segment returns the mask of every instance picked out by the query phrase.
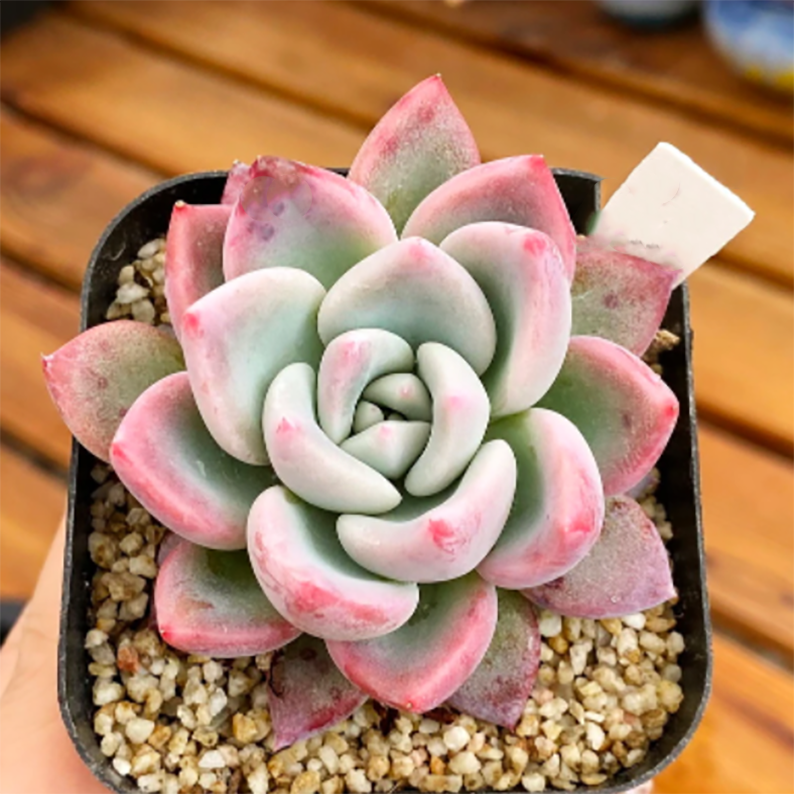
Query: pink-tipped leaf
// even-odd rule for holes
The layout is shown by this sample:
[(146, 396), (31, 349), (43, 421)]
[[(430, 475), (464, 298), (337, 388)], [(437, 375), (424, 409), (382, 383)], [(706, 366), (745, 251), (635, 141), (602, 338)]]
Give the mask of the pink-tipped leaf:
[(396, 234), (391, 220), (382, 205), (363, 188), (330, 171), (297, 162), (274, 157), (259, 157), (251, 167), (249, 176), (232, 211), (224, 243), (223, 266), (227, 280), (261, 268), (276, 267), (293, 267), (307, 271), (328, 288), (352, 266), (374, 252), (396, 240)]
[(179, 200), (173, 207), (167, 238), (165, 268), (165, 288), (170, 317), (177, 337), (181, 338), (181, 324), (184, 313), (195, 301), (219, 287), (224, 281), (222, 261), (223, 242), (232, 207), (221, 205), (190, 205)]
[(498, 589), (498, 620), (493, 638), (484, 658), (472, 675), (447, 701), (448, 705), (466, 714), (513, 730), (521, 717), (534, 686), (540, 661), (541, 638), (535, 613), (530, 603), (517, 592)]
[(110, 461), (121, 480), (144, 507), (167, 527), (187, 540), (212, 549), (232, 550), (245, 548), (247, 514), (256, 497), (274, 482), (274, 474), (271, 468), (250, 466), (230, 456), (218, 446), (206, 428), (196, 406), (186, 373), (176, 373), (154, 384), (139, 397), (124, 418), (112, 442)]
[(263, 465), (268, 462), (262, 427), (262, 414), (267, 390), (275, 377), (285, 366), (294, 362), (306, 362), (316, 367), (322, 353), (322, 346), (316, 328), (317, 311), (326, 292), (319, 282), (306, 272), (290, 268), (269, 268), (244, 275), (223, 285), (194, 304), (182, 318), (182, 339), (190, 382), (202, 417), (216, 441), (226, 452), (248, 464)]
[(507, 442), (496, 440), (482, 446), (452, 494), (441, 501), (434, 499), (405, 500), (396, 510), (384, 516), (341, 515), (337, 523), (340, 541), (350, 556), (367, 569), (392, 579), (424, 583), (445, 581), (467, 574), (480, 563), (499, 537), (511, 508), (516, 485), (516, 464), (514, 455)]
[(495, 589), (474, 573), (448, 582), (422, 586), (420, 603), (412, 619), (401, 628), (385, 636), (358, 642), (326, 642), (335, 663), (347, 678), (378, 701), (409, 712), (422, 713), (437, 707), (461, 687), (481, 662), (493, 637), (497, 620), (497, 597)]
[(518, 589), (534, 586), (557, 578), (575, 566), (590, 550), (598, 539), (604, 516), (604, 497), (597, 464), (583, 436), (570, 420), (552, 411), (536, 408), (494, 423), (489, 429), (488, 438), (504, 439), (512, 448), (517, 460), (518, 476), (515, 501), (504, 530), (493, 549), (478, 568), (479, 574), (499, 587)]
[(215, 551), (201, 547), (184, 540), (179, 540), (163, 561), (156, 580), (154, 595), (158, 628), (163, 639), (171, 646), (188, 653), (207, 655), (219, 658), (230, 658), (260, 654), (275, 650), (294, 640), (301, 633), (274, 609), (258, 584), (245, 551)]
[(573, 334), (599, 336), (610, 340), (641, 356), (649, 346), (661, 324), (679, 271), (627, 254), (601, 240), (581, 237), (577, 242), (577, 263), (574, 281), (571, 288), (573, 303)]
[(274, 750), (278, 750), (332, 728), (352, 715), (367, 699), (367, 695), (342, 675), (331, 658), (322, 640), (304, 634), (286, 647), (273, 663), (268, 682), (268, 705), (274, 731)]
[(445, 344), (464, 357), (477, 374), (483, 373), (492, 360), (496, 344), (496, 332), (493, 316), (484, 295), (471, 275), (448, 255), (426, 240), (415, 238), (403, 240), (370, 256), (345, 274), (329, 291), (320, 309), (318, 327), (324, 343), (349, 330), (360, 328), (378, 328), (390, 331), (403, 338), (414, 350), (428, 340)]
[(642, 480), (655, 464), (665, 448), (677, 421), (679, 406), (676, 396), (655, 372), (638, 357), (613, 342), (596, 337), (580, 336), (572, 338), (562, 370), (550, 391), (544, 396), (539, 405), (561, 413), (573, 422), (583, 434), (598, 463), (605, 494), (609, 496), (624, 493)]
[(399, 233), (416, 205), (436, 188), (455, 175), (479, 164), (480, 156), (472, 133), (439, 75), (435, 75), (421, 82), (399, 100), (381, 119), (370, 133), (352, 163), (348, 178), (364, 187), (382, 203), (392, 218)]
[(529, 408), (548, 390), (562, 366), (571, 332), (571, 302), (569, 281), (557, 246), (549, 236), (541, 232), (507, 223), (483, 222), (467, 225), (455, 231), (442, 242), (441, 248), (467, 269), (483, 291), (493, 312), (497, 330), (497, 345), (494, 358), (482, 379), (490, 397), (492, 418), (510, 415)]
[(675, 594), (667, 552), (655, 526), (638, 503), (628, 497), (618, 496), (608, 501), (604, 525), (598, 541), (583, 561), (564, 576), (540, 586), (523, 591), (524, 595), (538, 605), (568, 616), (597, 619), (621, 616), (652, 608), (672, 598)]
[(488, 162), (464, 172), (447, 181), (424, 199), (411, 215), (403, 231), (403, 237), (421, 236), (439, 245), (450, 233), (463, 226), (483, 221), (499, 221), (536, 229), (550, 236), (558, 246), (568, 279), (572, 280), (575, 267), (575, 232), (566, 207), (551, 171), (541, 155), (525, 155)]
[(127, 320), (120, 320), (88, 329), (42, 360), (44, 375), (51, 396), (68, 428), (81, 444), (102, 461), (109, 461), (111, 442), (122, 420), (138, 397), (153, 384), (165, 377), (185, 368), (179, 343), (172, 336), (145, 324)]
[(227, 178), (221, 200), (221, 204), (226, 205), (231, 205), (235, 204), (249, 178), (250, 168), (248, 164), (236, 160), (228, 172)]
[(261, 495), (251, 509), (248, 526), (248, 548), (254, 570), (263, 589), (278, 611), (294, 625), (317, 637), (346, 640), (356, 640), (388, 634), (403, 625), (413, 614), (419, 599), (418, 586), (385, 581), (366, 571), (351, 560), (339, 543), (335, 530), (336, 516), (305, 503), (281, 486), (274, 486)]

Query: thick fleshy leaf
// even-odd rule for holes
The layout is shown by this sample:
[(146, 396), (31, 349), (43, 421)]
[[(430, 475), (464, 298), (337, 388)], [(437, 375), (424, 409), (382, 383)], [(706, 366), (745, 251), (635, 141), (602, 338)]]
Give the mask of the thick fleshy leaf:
[(209, 548), (227, 550), (244, 548), (248, 512), (256, 497), (274, 482), (274, 474), (271, 468), (248, 466), (224, 452), (216, 443), (205, 427), (194, 400), (187, 373), (177, 373), (161, 380), (145, 391), (132, 406), (119, 427), (111, 446), (110, 461), (121, 480), (144, 507), (168, 528), (190, 541)]
[(190, 205), (178, 200), (173, 208), (167, 237), (165, 267), (165, 290), (171, 322), (177, 337), (181, 338), (181, 322), (185, 311), (196, 301), (221, 285), (224, 281), (222, 259), (224, 238), (232, 207), (224, 205)]
[(232, 212), (224, 244), (224, 273), (228, 280), (254, 270), (269, 267), (292, 267), (308, 271), (327, 288), (352, 266), (374, 252), (396, 240), (394, 226), (383, 206), (364, 189), (333, 172), (296, 162), (274, 157), (259, 157), (251, 167), (249, 177)]
[(281, 647), (295, 639), (301, 633), (280, 615), (270, 603), (259, 585), (245, 551), (218, 551), (206, 549), (180, 539), (163, 562), (156, 578), (154, 595), (158, 629), (164, 640), (173, 647), (188, 653), (208, 655), (219, 658), (232, 658), (269, 652)]
[(577, 242), (577, 267), (572, 287), (573, 309), (573, 334), (598, 336), (608, 339), (638, 355), (644, 353), (653, 339), (663, 319), (678, 272), (674, 269), (627, 254), (599, 240), (591, 238), (579, 238)]
[(660, 457), (674, 429), (679, 409), (676, 396), (657, 374), (639, 358), (623, 348), (607, 340), (595, 337), (579, 336), (572, 338), (564, 365), (555, 383), (539, 404), (562, 414), (571, 420), (583, 434), (598, 464), (605, 493), (610, 496), (623, 493), (641, 481)]
[(428, 340), (442, 343), (459, 352), (479, 375), (492, 361), (496, 343), (496, 333), (493, 316), (483, 293), (466, 270), (441, 250), (425, 240), (415, 238), (403, 240), (368, 257), (343, 276), (329, 291), (321, 307), (318, 320), (320, 336), (326, 344), (342, 333), (357, 328), (381, 328), (395, 333), (407, 341), (414, 350)]
[(357, 434), (380, 422), (384, 421), (385, 415), (379, 406), (365, 400), (360, 400), (354, 413), (353, 422), (353, 433)]
[(520, 589), (541, 584), (565, 574), (587, 554), (597, 540), (604, 517), (604, 499), (601, 480), (595, 459), (580, 431), (565, 416), (537, 407), (492, 424), (486, 437), (503, 439), (509, 443), (516, 457), (518, 470), (516, 498), (504, 530), (496, 545), (477, 570), (484, 578), (500, 587)]
[(244, 275), (223, 285), (191, 306), (182, 320), (182, 339), (191, 385), (200, 411), (209, 430), (219, 445), (228, 453), (249, 464), (262, 465), (268, 462), (262, 429), (262, 413), (267, 389), (284, 366), (294, 362), (304, 362), (316, 366), (322, 354), (322, 346), (316, 330), (317, 311), (326, 291), (310, 274), (291, 268), (270, 268)]
[(548, 390), (562, 366), (571, 332), (571, 302), (569, 282), (557, 246), (549, 236), (541, 232), (507, 223), (483, 222), (461, 227), (445, 239), (440, 247), (469, 271), (484, 293), (494, 315), (498, 340), (494, 359), (483, 377), (483, 382), (490, 397), (492, 418), (510, 415), (529, 408)]
[(364, 187), (385, 205), (399, 232), (419, 202), (451, 177), (480, 163), (480, 157), (474, 137), (440, 77), (436, 75), (421, 82), (398, 101), (381, 119), (368, 136), (352, 163), (348, 178)]
[(229, 169), (220, 204), (231, 205), (235, 204), (248, 180), (250, 171), (250, 166), (240, 161), (234, 161), (233, 166)]
[(492, 441), (481, 448), (452, 494), (439, 503), (438, 499), (405, 499), (397, 509), (383, 516), (341, 515), (336, 524), (340, 541), (350, 556), (367, 569), (392, 579), (422, 583), (446, 581), (469, 573), (480, 563), (499, 537), (511, 508), (516, 485), (516, 460), (508, 444), (503, 441)]
[(424, 448), (430, 435), (430, 426), (428, 422), (390, 420), (380, 422), (347, 439), (340, 445), (343, 450), (374, 469), (390, 480), (400, 479), (416, 460)]
[(328, 649), (335, 663), (347, 678), (378, 701), (405, 711), (421, 713), (437, 707), (456, 691), (475, 670), (484, 657), (493, 636), (497, 619), (497, 597), (495, 589), (474, 573), (445, 583), (426, 585), (421, 588), (421, 600), (411, 620), (399, 629), (385, 636), (359, 642), (327, 642)]
[(520, 719), (533, 688), (540, 662), (541, 640), (536, 617), (532, 606), (518, 593), (506, 590), (498, 590), (498, 620), (493, 638), (486, 654), (479, 666), (463, 685), (447, 701), (447, 705), (473, 717), (513, 730)]
[(417, 376), (410, 373), (396, 373), (374, 380), (364, 391), (363, 396), (370, 401), (400, 414), (411, 420), (430, 421), (432, 417), (432, 404), (429, 392), (423, 383)]
[(309, 365), (297, 363), (287, 366), (277, 375), (267, 393), (264, 412), (264, 430), (267, 449), (273, 466), (280, 479), (288, 488), (311, 504), (335, 512), (381, 513), (397, 507), (401, 498), (396, 488), (380, 474), (344, 451), (330, 440), (320, 427), (315, 417), (315, 373)]
[(51, 354), (42, 358), (44, 375), (50, 395), (69, 429), (79, 442), (94, 455), (104, 461), (109, 461), (110, 444), (124, 416), (138, 397), (150, 386), (166, 376), (185, 368), (179, 343), (171, 336), (146, 324), (127, 320), (118, 320), (88, 329)]
[(608, 501), (604, 525), (598, 541), (582, 562), (562, 577), (535, 588), (523, 591), (524, 595), (536, 604), (568, 616), (598, 619), (623, 616), (657, 606), (675, 595), (667, 553), (657, 530), (640, 505), (628, 497), (618, 496)]
[(387, 373), (411, 371), (414, 364), (414, 355), (410, 345), (397, 335), (377, 328), (351, 330), (330, 341), (323, 354), (318, 374), (317, 401), (319, 423), (330, 439), (336, 443), (343, 441), (350, 433), (357, 403), (364, 389), (370, 381)]
[(421, 346), (417, 352), (418, 372), (432, 395), (433, 419), (430, 439), (423, 453), (408, 473), (405, 480), (405, 489), (414, 496), (430, 496), (445, 488), (461, 475), (481, 444), (489, 421), (490, 405), (483, 385), (473, 370), (461, 356), (445, 345), (429, 342)]
[(425, 198), (412, 214), (403, 231), (403, 237), (419, 236), (439, 244), (455, 230), (465, 225), (485, 221), (499, 221), (536, 229), (549, 235), (558, 246), (569, 282), (573, 276), (575, 265), (575, 231), (552, 173), (541, 155), (526, 155), (492, 161), (466, 171), (450, 179)]
[(254, 570), (263, 589), (278, 611), (294, 625), (312, 635), (328, 639), (359, 640), (389, 633), (403, 625), (415, 611), (419, 598), (418, 587), (414, 584), (388, 582), (366, 571), (351, 560), (339, 543), (335, 529), (335, 516), (303, 502), (281, 486), (274, 486), (260, 496), (251, 509), (248, 527), (248, 548)]
[(268, 706), (273, 725), (274, 747), (276, 751), (329, 729), (346, 719), (367, 700), (367, 695), (347, 680), (334, 664), (322, 640), (304, 634), (288, 646), (273, 662), (268, 683)]

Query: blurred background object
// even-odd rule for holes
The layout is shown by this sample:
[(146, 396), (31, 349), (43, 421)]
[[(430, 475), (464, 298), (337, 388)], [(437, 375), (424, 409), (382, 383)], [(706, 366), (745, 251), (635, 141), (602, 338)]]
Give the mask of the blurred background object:
[(790, 0), (707, 0), (705, 8), (705, 20), (710, 39), (724, 58), (736, 71), (752, 81), (789, 93), (794, 89), (794, 2)]
[(699, 5), (699, 0), (595, 0), (608, 14), (619, 20), (630, 25), (642, 28), (658, 28), (680, 23), (683, 20), (694, 19)]

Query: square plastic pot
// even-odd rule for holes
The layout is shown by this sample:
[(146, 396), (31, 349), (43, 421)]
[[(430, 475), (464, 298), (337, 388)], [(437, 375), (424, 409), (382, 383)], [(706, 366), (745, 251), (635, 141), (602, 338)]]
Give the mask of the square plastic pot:
[[(705, 576), (691, 351), (692, 345), (687, 288), (685, 284), (674, 291), (663, 326), (682, 337), (682, 343), (663, 355), (664, 378), (680, 400), (680, 419), (660, 463), (661, 483), (658, 495), (676, 532), (668, 547), (674, 563), (674, 579), (681, 598), (676, 610), (679, 619), (678, 630), (685, 636), (686, 650), (681, 659), (684, 699), (680, 710), (671, 717), (662, 737), (653, 743), (643, 762), (618, 774), (605, 785), (595, 788), (583, 786), (576, 791), (624, 792), (652, 778), (677, 757), (690, 740), (702, 716), (711, 687), (711, 632)], [(95, 567), (88, 552), (91, 494), (96, 485), (89, 475), (96, 460), (74, 441), (70, 468), (68, 517), (59, 652), (59, 700), (64, 723), (80, 755), (96, 777), (112, 791), (130, 793), (139, 791), (133, 779), (119, 775), (100, 751), (98, 739), (93, 730), (92, 682), (87, 671), (89, 660), (84, 648), (90, 601), (90, 584)], [(101, 323), (115, 294), (118, 269), (135, 259), (137, 250), (149, 239), (165, 234), (173, 205), (176, 200), (199, 204), (218, 203), (227, 173), (220, 171), (188, 175), (159, 184), (128, 205), (108, 226), (94, 250), (85, 275), (82, 296), (82, 329)], [(600, 205), (599, 178), (589, 174), (555, 168), (555, 176), (577, 230), (582, 234)]]

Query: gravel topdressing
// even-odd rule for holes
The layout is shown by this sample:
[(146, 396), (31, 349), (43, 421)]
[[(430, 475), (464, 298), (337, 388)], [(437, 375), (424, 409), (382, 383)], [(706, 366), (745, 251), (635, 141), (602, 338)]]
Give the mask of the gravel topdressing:
[[(187, 655), (170, 648), (160, 640), (150, 609), (159, 547), (167, 532), (137, 502), (105, 464), (95, 466), (90, 553), (97, 569), (92, 581), (92, 606), (86, 644), (95, 707), (94, 727), (103, 751), (119, 774), (133, 776), (142, 792), (182, 793), (364, 794), (410, 788), (433, 792), (521, 789), (530, 792), (602, 784), (621, 769), (639, 764), (683, 699), (678, 658), (685, 648), (670, 602), (642, 613), (599, 621), (563, 617), (547, 611), (538, 612), (543, 641), (537, 682), (518, 725), (513, 732), (443, 708), (422, 716), (393, 711), (371, 701), (334, 729), (274, 754), (268, 704), (268, 677), (274, 653), (225, 661)], [(127, 317), (154, 324), (169, 322), (164, 295), (164, 239), (145, 244), (134, 263), (121, 269), (117, 297), (108, 310), (108, 319)], [(653, 495), (658, 477), (652, 477), (648, 492), (638, 499), (666, 541), (673, 535), (664, 511)], [(655, 356), (679, 341), (669, 332), (660, 332), (648, 358), (656, 369)]]

